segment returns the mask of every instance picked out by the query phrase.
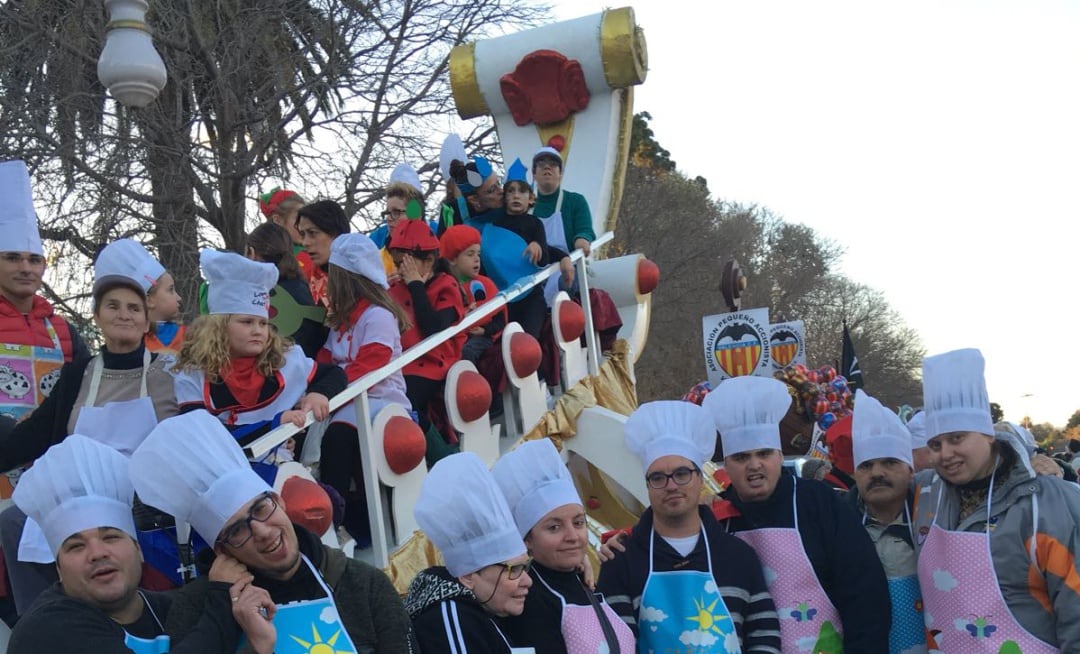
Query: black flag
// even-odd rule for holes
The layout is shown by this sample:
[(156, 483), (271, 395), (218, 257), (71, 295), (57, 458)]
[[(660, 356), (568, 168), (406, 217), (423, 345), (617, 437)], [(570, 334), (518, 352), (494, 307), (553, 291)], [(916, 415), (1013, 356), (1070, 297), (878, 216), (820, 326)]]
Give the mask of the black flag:
[(848, 383), (848, 387), (853, 391), (864, 386), (864, 382), (858, 359), (854, 349), (847, 325), (845, 322), (843, 327), (842, 346), (841, 374), (845, 377)]

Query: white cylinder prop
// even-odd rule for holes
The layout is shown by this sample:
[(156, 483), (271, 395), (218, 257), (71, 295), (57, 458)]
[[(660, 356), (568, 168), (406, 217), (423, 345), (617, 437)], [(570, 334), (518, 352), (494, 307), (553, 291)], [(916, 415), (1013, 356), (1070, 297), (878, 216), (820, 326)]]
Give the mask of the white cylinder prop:
[(147, 0), (104, 0), (110, 19), (105, 45), (98, 61), (98, 76), (100, 81), (118, 101), (127, 106), (144, 107), (155, 99), (166, 84), (167, 74), (163, 60), (154, 48), (149, 30), (145, 22), (145, 15), (149, 6)]

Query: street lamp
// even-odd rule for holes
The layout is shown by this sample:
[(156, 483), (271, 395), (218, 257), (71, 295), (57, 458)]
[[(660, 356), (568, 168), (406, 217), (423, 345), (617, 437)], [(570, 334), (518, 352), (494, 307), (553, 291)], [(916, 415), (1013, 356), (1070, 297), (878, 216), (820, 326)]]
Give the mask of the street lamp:
[(120, 103), (133, 107), (144, 107), (154, 100), (165, 85), (167, 77), (164, 63), (154, 47), (145, 20), (148, 4), (147, 0), (104, 0), (110, 19), (105, 46), (98, 60), (98, 77), (101, 82)]

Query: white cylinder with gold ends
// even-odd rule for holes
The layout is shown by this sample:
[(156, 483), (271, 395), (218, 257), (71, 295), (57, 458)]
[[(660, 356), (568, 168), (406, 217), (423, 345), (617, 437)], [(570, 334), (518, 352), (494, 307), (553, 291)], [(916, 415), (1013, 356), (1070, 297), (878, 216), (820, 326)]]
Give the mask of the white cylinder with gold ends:
[(98, 61), (98, 78), (114, 98), (127, 107), (144, 107), (155, 99), (166, 84), (167, 74), (163, 60), (155, 49), (144, 17), (149, 7), (147, 0), (104, 0), (109, 16), (109, 22), (105, 45)]

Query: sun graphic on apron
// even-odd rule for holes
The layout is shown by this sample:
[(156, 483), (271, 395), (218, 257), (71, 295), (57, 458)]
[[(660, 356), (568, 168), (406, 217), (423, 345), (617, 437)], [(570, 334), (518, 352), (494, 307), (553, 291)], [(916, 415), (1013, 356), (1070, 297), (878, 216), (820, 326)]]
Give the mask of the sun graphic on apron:
[(312, 623), (313, 642), (309, 643), (294, 635), (289, 636), (304, 648), (306, 654), (352, 654), (351, 650), (335, 650), (334, 646), (341, 632), (340, 628), (324, 642), (321, 637), (317, 629), (316, 625)]
[(697, 616), (688, 617), (687, 620), (693, 621), (698, 623), (697, 631), (706, 632), (712, 631), (718, 634), (724, 633), (716, 624), (723, 620), (730, 620), (730, 617), (724, 613), (716, 616), (713, 612), (720, 598), (716, 597), (706, 608), (704, 599), (694, 599), (694, 604), (697, 611)]

